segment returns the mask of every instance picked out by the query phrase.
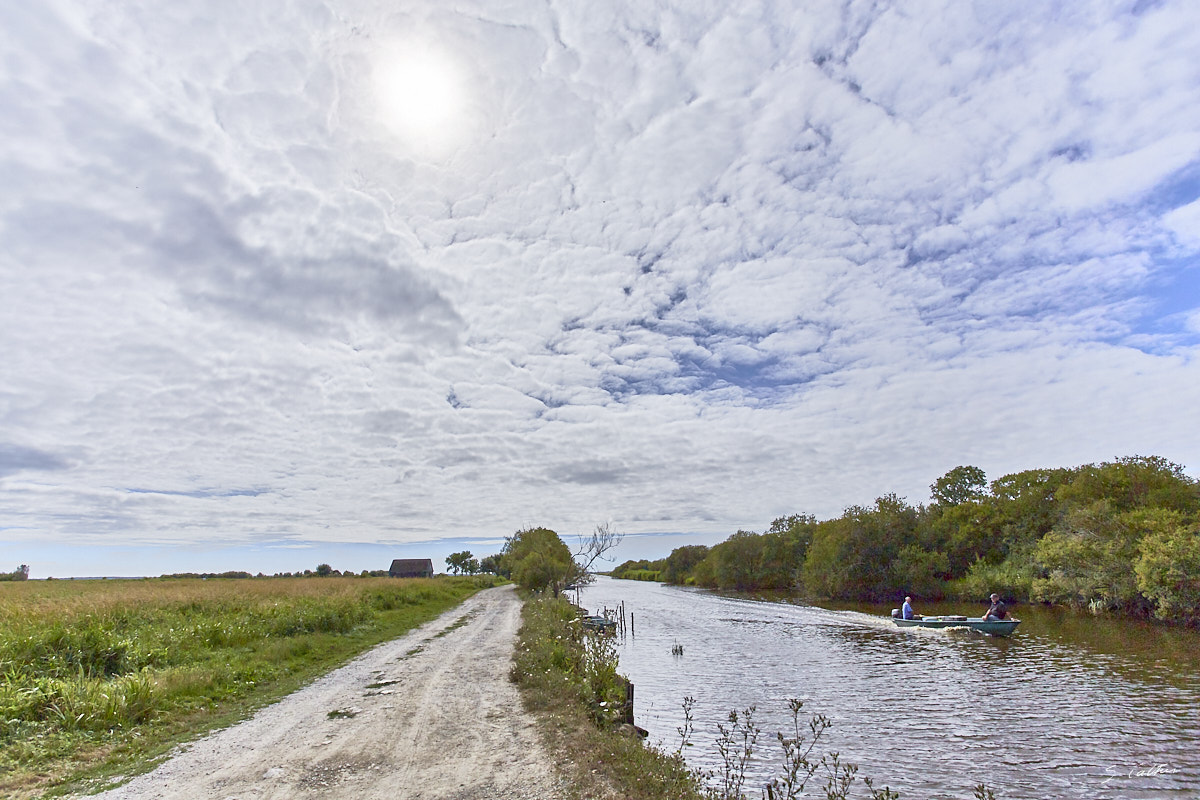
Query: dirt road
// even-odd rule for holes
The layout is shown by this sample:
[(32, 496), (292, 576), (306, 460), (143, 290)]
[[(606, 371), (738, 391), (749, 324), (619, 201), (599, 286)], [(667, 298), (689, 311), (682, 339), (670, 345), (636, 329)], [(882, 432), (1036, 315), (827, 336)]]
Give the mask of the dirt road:
[(522, 710), (515, 686), (508, 679), (521, 605), (511, 586), (482, 591), (455, 609), (406, 636), (380, 646), (240, 724), (205, 737), (152, 772), (98, 796), (107, 800), (301, 800), (305, 798), (372, 800), (463, 799), (550, 799), (560, 796), (550, 760), (540, 744), (533, 720)]

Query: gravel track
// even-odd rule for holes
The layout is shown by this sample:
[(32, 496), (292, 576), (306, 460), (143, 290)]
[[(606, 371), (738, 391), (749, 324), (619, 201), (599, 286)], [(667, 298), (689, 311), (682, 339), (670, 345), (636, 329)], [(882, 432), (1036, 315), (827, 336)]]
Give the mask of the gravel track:
[(106, 800), (299, 800), (305, 798), (373, 800), (481, 799), (540, 800), (562, 796), (551, 760), (540, 743), (534, 720), (522, 709), (516, 688), (508, 679), (522, 605), (511, 585), (482, 591), (439, 618), (402, 637), (380, 646), (239, 724), (192, 743), (155, 770), (97, 796)]

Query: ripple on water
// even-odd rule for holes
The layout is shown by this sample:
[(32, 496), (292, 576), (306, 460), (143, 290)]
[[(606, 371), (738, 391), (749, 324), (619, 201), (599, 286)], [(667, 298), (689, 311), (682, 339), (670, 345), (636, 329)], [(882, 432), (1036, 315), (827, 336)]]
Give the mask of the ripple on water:
[[(694, 745), (684, 755), (696, 767), (716, 769), (715, 728), (732, 710), (757, 705), (756, 720), (763, 729), (761, 756), (750, 767), (751, 786), (767, 781), (776, 768), (775, 732), (788, 729), (787, 699), (801, 697), (807, 713), (823, 713), (833, 721), (824, 749), (859, 765), (861, 773), (910, 797), (970, 796), (972, 786), (983, 780), (1002, 798), (1188, 797), (1200, 794), (1200, 636), (1131, 623), (1097, 622), (1056, 611), (1021, 609), (1025, 624), (1011, 640), (896, 627), (883, 614), (730, 598), (689, 589), (601, 578), (581, 599), (591, 609), (623, 603), (636, 619), (635, 634), (620, 642), (621, 668), (635, 684), (637, 721), (668, 751), (678, 746), (684, 696), (696, 697)], [(683, 645), (683, 656), (672, 656), (672, 645)]]

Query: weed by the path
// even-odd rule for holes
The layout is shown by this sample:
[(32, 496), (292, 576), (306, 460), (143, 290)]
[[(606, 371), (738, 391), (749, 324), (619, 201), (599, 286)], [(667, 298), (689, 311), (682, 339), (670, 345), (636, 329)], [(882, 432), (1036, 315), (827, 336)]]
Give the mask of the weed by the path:
[(473, 612), (462, 616), (444, 629), (435, 634), (433, 638), (441, 638), (466, 625), (478, 612)]

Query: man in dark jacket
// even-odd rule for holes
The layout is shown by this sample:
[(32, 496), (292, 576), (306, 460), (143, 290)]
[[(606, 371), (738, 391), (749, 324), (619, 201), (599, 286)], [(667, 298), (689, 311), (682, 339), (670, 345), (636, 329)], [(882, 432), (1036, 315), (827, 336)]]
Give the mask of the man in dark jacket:
[(984, 620), (1004, 620), (1007, 614), (1005, 605), (1001, 600), (998, 594), (994, 593), (990, 597), (991, 601), (991, 605), (988, 611), (983, 617)]

